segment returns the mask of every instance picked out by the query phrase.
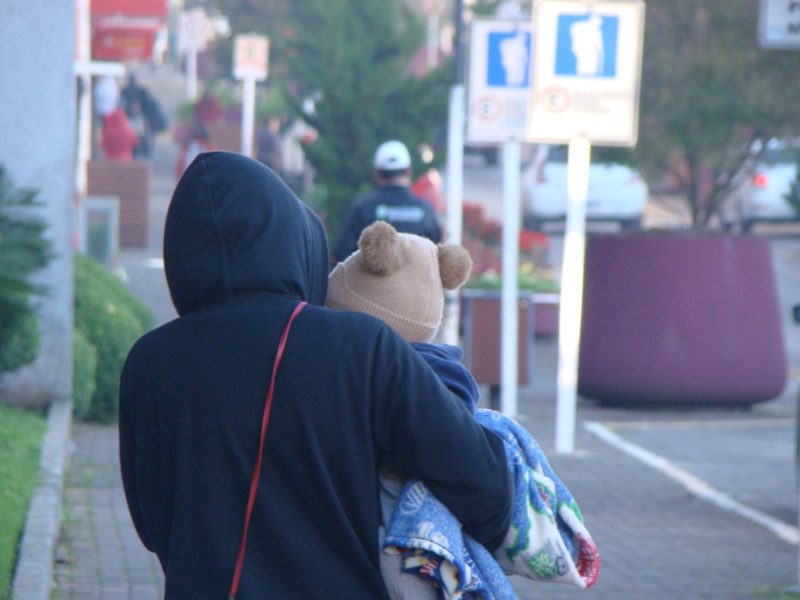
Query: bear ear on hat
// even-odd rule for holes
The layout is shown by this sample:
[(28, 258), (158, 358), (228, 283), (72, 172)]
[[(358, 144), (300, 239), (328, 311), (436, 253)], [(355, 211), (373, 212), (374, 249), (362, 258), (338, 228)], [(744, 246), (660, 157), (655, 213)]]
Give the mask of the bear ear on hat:
[(464, 247), (456, 245), (446, 245), (440, 244), (438, 247), (438, 255), (440, 274), (443, 287), (448, 290), (453, 290), (462, 286), (467, 280), (471, 273), (473, 264), (470, 256), (468, 252)]
[(394, 227), (385, 221), (377, 221), (362, 230), (358, 243), (362, 268), (372, 274), (381, 276), (390, 274), (400, 268), (403, 263), (403, 254), (400, 239)]

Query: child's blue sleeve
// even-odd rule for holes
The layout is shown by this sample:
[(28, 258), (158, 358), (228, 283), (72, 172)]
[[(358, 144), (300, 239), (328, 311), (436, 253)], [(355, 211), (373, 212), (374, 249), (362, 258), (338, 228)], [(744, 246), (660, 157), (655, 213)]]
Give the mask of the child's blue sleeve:
[(479, 392), (477, 384), (470, 372), (459, 361), (461, 357), (461, 350), (456, 346), (415, 343), (411, 344), (425, 360), (449, 390), (460, 398), (473, 413), (476, 409), (479, 398)]

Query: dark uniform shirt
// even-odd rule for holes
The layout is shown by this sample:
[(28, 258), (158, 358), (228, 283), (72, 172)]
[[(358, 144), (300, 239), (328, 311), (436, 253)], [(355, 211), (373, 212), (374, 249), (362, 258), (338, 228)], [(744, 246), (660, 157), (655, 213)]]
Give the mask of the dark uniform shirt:
[(357, 249), (359, 237), (363, 229), (377, 220), (387, 221), (399, 232), (415, 234), (429, 239), (435, 243), (439, 243), (441, 239), (441, 232), (436, 215), (430, 203), (413, 195), (406, 186), (396, 185), (385, 185), (377, 188), (356, 202), (349, 210), (345, 216), (340, 233), (333, 248), (333, 258), (337, 261), (343, 261)]

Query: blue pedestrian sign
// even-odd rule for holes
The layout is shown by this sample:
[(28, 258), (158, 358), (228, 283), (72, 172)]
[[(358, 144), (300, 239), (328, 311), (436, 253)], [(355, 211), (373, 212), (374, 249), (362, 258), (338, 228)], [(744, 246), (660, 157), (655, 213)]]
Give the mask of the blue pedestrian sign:
[(467, 126), (467, 138), (470, 142), (497, 144), (512, 140), (524, 141), (527, 131), (527, 113), (533, 77), (533, 55), (534, 39), (530, 20), (474, 19), (471, 24), (470, 36)]
[(488, 46), (487, 85), (496, 87), (527, 88), (530, 84), (530, 65), (532, 54), (532, 36), (530, 31), (517, 30), (517, 31), (490, 31), (487, 38)]
[(606, 16), (595, 13), (582, 15), (562, 14), (558, 16), (557, 29), (555, 74), (563, 76), (588, 77), (616, 77), (616, 70), (619, 20), (618, 16)]

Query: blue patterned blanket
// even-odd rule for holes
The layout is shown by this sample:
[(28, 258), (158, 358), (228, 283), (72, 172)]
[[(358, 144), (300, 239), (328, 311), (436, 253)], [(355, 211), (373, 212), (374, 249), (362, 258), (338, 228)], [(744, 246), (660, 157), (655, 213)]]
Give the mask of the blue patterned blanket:
[(542, 450), (530, 434), (514, 420), (495, 411), (477, 410), (475, 416), (478, 422), (504, 439), (508, 465), (514, 480), (514, 497), (511, 526), (503, 544), (493, 555), (462, 530), (459, 522), (418, 479), (407, 481), (399, 498), (384, 543), (384, 552), (403, 555), (404, 570), (432, 581), (443, 599), (516, 599), (506, 574), (516, 574), (540, 581), (567, 583), (586, 589), (596, 582), (600, 569), (600, 557), (597, 547), (585, 526), (580, 509), (571, 494), (552, 470)]

